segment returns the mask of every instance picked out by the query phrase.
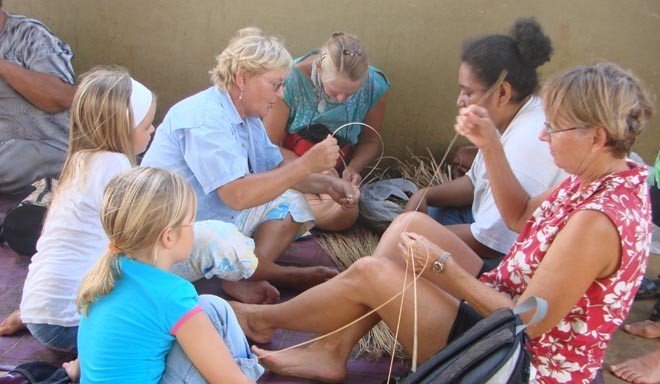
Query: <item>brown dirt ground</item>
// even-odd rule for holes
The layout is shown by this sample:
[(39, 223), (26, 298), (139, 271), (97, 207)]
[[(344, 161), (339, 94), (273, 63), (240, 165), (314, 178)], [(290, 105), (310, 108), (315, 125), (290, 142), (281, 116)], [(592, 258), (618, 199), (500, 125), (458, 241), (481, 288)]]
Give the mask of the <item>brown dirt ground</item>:
[[(607, 349), (604, 367), (604, 375), (605, 383), (612, 384), (627, 383), (617, 378), (610, 373), (608, 369), (609, 365), (622, 362), (631, 358), (637, 357), (652, 351), (660, 347), (660, 339), (654, 339), (650, 340), (628, 334), (621, 330), (619, 330), (614, 334), (612, 343)], [(655, 300), (642, 300), (634, 303), (626, 321), (628, 323), (648, 319), (651, 313)], [(649, 257), (649, 263), (647, 269), (646, 276), (653, 279), (657, 279), (660, 274), (660, 254), (651, 254)]]

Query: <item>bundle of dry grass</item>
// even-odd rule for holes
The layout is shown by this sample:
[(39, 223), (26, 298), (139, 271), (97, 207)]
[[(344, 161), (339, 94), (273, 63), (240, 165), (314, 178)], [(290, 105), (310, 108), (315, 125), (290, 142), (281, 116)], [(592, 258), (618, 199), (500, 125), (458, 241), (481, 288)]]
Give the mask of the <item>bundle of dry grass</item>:
[[(373, 254), (379, 240), (378, 235), (361, 225), (357, 224), (353, 229), (342, 233), (332, 233), (318, 232), (319, 243), (321, 247), (333, 260), (340, 270), (345, 270), (360, 257)], [(389, 328), (381, 321), (365, 335), (358, 343), (357, 353), (369, 358), (378, 359), (384, 356), (390, 356), (394, 346), (395, 340), (393, 335)], [(396, 346), (395, 357), (402, 359), (409, 358), (397, 341)]]
[(418, 188), (422, 188), (443, 183), (451, 180), (452, 170), (452, 164), (439, 164), (436, 160), (429, 148), (426, 148), (427, 155), (422, 156), (414, 154), (409, 148), (406, 148), (410, 155), (406, 160), (401, 160), (395, 157), (386, 157), (383, 159), (388, 165), (376, 170), (369, 179), (362, 184), (367, 184), (376, 181), (395, 178), (402, 178), (410, 181), (416, 184)]

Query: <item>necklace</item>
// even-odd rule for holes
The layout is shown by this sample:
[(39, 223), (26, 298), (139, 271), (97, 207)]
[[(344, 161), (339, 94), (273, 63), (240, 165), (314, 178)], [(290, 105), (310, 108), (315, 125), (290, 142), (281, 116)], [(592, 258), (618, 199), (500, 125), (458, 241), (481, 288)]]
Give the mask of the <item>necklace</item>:
[(314, 90), (318, 90), (318, 96), (317, 108), (316, 108), (319, 113), (323, 113), (326, 109), (326, 104), (327, 104), (324, 91), (323, 90), (323, 86), (321, 81), (319, 72), (317, 71), (317, 67), (320, 63), (320, 58), (316, 58), (312, 64), (311, 75), (310, 77)]

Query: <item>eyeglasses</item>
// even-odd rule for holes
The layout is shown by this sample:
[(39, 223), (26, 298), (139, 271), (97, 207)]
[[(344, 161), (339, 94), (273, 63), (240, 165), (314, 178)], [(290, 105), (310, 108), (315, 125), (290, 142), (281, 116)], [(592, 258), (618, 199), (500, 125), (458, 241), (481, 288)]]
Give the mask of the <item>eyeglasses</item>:
[(284, 86), (285, 82), (282, 80), (274, 82), (271, 81), (266, 79), (273, 87), (273, 89), (276, 93), (277, 92)]
[(550, 136), (553, 134), (567, 131), (591, 128), (588, 126), (578, 126), (560, 129), (554, 129), (550, 123), (546, 121), (545, 121), (543, 126), (544, 132), (546, 135)]

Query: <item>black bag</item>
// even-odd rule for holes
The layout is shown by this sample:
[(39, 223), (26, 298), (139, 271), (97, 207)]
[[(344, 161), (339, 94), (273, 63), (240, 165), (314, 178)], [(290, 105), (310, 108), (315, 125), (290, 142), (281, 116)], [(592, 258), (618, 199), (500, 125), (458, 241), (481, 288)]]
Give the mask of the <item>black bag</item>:
[[(535, 324), (544, 318), (547, 311), (547, 303), (543, 299), (531, 297), (513, 310), (505, 308), (496, 311), (479, 322), (432, 357), (402, 380), (400, 384), (429, 384), (452, 383), (474, 384), (493, 383), (528, 383), (531, 358), (526, 345), (528, 338), (524, 330), (527, 326)], [(519, 314), (533, 309), (537, 310), (531, 321), (526, 325), (522, 324)]]
[(10, 371), (7, 375), (0, 377), (0, 384), (8, 383), (15, 384), (71, 384), (71, 381), (64, 369), (46, 362), (29, 362), (17, 366), (14, 370)]
[(36, 244), (41, 234), (44, 220), (47, 211), (47, 207), (50, 202), (48, 198), (52, 195), (52, 187), (50, 179), (46, 179), (30, 197), (8, 211), (3, 222), (0, 225), (0, 244), (7, 243), (13, 250), (22, 255), (31, 256), (36, 253)]

